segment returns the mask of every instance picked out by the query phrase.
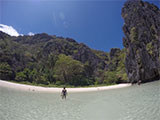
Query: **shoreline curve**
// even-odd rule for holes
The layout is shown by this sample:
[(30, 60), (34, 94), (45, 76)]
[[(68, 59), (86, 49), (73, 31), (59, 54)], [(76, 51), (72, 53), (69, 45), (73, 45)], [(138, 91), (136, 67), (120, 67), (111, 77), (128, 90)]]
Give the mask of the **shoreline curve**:
[[(39, 92), (45, 92), (54, 93), (58, 93), (62, 91), (62, 88), (49, 87), (45, 87), (35, 86), (22, 84), (14, 83), (2, 80), (0, 80), (0, 87), (4, 87), (18, 90), (23, 91)], [(107, 86), (97, 87), (91, 87), (85, 88), (81, 87), (77, 88), (67, 88), (67, 90), (69, 93), (73, 92), (71, 93), (76, 92), (84, 92), (99, 91), (106, 90), (115, 89), (127, 87), (131, 86), (131, 84), (126, 83), (124, 84), (120, 84)]]

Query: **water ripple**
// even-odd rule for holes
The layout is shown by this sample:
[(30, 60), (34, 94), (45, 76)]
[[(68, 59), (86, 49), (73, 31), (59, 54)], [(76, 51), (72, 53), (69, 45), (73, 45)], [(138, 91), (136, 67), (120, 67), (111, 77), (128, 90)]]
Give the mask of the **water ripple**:
[(66, 101), (61, 99), (60, 94), (56, 93), (52, 94), (25, 92), (16, 91), (4, 88), (0, 88), (0, 120), (159, 120), (160, 116), (160, 81), (149, 83), (139, 86), (132, 86), (132, 87), (115, 90), (101, 91), (97, 92), (75, 93), (69, 94)]

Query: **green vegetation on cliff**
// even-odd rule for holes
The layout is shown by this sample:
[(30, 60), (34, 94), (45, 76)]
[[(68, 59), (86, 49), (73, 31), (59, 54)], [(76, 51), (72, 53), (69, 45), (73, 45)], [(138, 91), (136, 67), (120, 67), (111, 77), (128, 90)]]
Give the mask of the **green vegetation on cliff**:
[(0, 31), (0, 79), (6, 80), (10, 80), (18, 82), (23, 82), (33, 84), (54, 85), (58, 86), (62, 85), (81, 86), (98, 85), (102, 84), (106, 84), (106, 85), (119, 83), (123, 82), (127, 82), (127, 78), (126, 76), (124, 63), (125, 55), (125, 49), (121, 50), (116, 48), (112, 49), (110, 53), (108, 53), (101, 51), (93, 50), (84, 44), (78, 43), (74, 40), (70, 38), (66, 38), (53, 36), (43, 33), (41, 34), (37, 34), (33, 36), (26, 36), (12, 37)]
[(16, 81), (17, 82), (27, 82), (32, 84), (55, 85), (59, 86), (62, 85), (80, 86), (97, 85), (103, 84), (107, 85), (128, 82), (136, 82), (139, 80), (146, 82), (160, 79), (160, 21), (160, 11), (158, 7), (154, 5), (147, 2), (143, 2), (142, 0), (127, 0), (124, 5), (122, 9), (122, 17), (124, 18), (124, 22), (123, 29), (125, 37), (123, 39), (123, 44), (125, 48), (121, 50), (117, 48), (112, 48), (109, 53), (92, 49), (82, 43), (77, 43), (73, 38), (68, 38), (58, 37), (54, 35), (49, 35), (45, 33), (37, 34), (31, 36), (23, 35), (25, 36), (12, 37), (0, 31), (0, 79)]
[(160, 52), (160, 9), (156, 6), (153, 4), (148, 3), (150, 2), (144, 2), (141, 0), (127, 0), (124, 5), (122, 9), (122, 16), (124, 20), (123, 31), (125, 36), (123, 39), (123, 44), (127, 52), (126, 56), (125, 65), (127, 74), (130, 82), (136, 82), (140, 80), (143, 82), (147, 82), (151, 81), (158, 80), (160, 79), (160, 59), (159, 61)]

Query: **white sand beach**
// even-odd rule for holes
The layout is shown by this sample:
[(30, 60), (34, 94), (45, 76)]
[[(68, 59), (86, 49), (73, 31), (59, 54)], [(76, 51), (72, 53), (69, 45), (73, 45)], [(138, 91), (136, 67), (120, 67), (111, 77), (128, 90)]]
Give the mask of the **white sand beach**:
[[(38, 92), (61, 92), (62, 90), (62, 88), (49, 87), (45, 87), (35, 86), (22, 84), (14, 83), (6, 81), (0, 80), (0, 87), (4, 87), (8, 88), (15, 89), (22, 91)], [(97, 91), (106, 90), (115, 89), (127, 87), (131, 86), (131, 84), (119, 84), (117, 85), (106, 86), (100, 87), (93, 87), (83, 88), (85, 87), (79, 88), (67, 88), (67, 91), (70, 92), (82, 92)]]

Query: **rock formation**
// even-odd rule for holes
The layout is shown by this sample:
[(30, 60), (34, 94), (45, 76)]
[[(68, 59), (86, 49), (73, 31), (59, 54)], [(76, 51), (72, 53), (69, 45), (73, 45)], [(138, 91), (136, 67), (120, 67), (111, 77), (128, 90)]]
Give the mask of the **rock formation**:
[(122, 9), (122, 16), (124, 20), (123, 30), (125, 35), (123, 39), (123, 44), (124, 46), (127, 50), (125, 64), (126, 69), (128, 77), (130, 82), (136, 82), (139, 80), (143, 81), (141, 82), (146, 82), (155, 80), (160, 79), (160, 27), (160, 9), (156, 6), (147, 2), (144, 2), (140, 0), (128, 0), (124, 5)]

